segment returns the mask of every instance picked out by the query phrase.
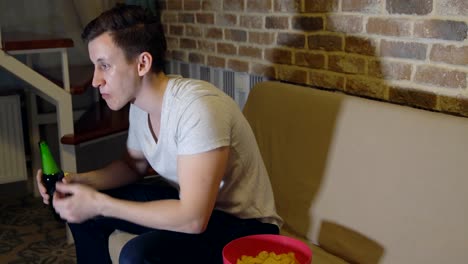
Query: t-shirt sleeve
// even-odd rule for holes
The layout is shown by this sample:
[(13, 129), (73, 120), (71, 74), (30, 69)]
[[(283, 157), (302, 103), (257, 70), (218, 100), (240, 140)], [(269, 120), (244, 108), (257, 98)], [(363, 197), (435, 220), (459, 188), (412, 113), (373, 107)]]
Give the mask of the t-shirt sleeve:
[(178, 155), (187, 155), (201, 153), (225, 146), (229, 146), (231, 141), (232, 116), (232, 112), (229, 108), (229, 104), (224, 101), (218, 95), (209, 95), (200, 97), (190, 102), (181, 115), (179, 121), (176, 135), (177, 151)]
[(139, 115), (139, 110), (133, 105), (131, 105), (129, 111), (129, 125), (127, 141), (127, 147), (128, 149), (139, 150), (141, 151), (142, 149), (137, 135), (138, 131), (137, 127)]

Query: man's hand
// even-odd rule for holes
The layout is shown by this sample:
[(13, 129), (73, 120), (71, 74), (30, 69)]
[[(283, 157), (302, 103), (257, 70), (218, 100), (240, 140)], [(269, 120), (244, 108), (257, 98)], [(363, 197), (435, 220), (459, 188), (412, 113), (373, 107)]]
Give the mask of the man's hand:
[(85, 221), (100, 214), (98, 209), (99, 207), (99, 200), (103, 195), (92, 188), (82, 184), (74, 183), (57, 183), (56, 188), (59, 193), (66, 194), (65, 196), (54, 194), (53, 200), (54, 208), (61, 218), (71, 223), (80, 223)]
[(43, 200), (44, 205), (45, 204), (49, 204), (49, 196), (47, 193), (46, 187), (43, 185), (42, 180), (42, 171), (40, 168), (37, 172), (36, 176), (36, 180), (39, 192)]

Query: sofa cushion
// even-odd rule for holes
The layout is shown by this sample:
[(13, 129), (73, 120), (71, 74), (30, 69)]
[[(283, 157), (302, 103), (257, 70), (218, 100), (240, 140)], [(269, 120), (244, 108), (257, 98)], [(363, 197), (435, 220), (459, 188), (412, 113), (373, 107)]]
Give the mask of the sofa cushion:
[(137, 236), (138, 235), (132, 234), (118, 230), (116, 230), (110, 235), (109, 240), (109, 253), (113, 264), (114, 263), (119, 263), (119, 258), (120, 252), (125, 244), (127, 242), (131, 239)]
[[(118, 263), (119, 255), (121, 250), (127, 241), (137, 236), (136, 235), (116, 230), (111, 235), (109, 239), (109, 252), (111, 257), (112, 263)], [(297, 238), (307, 243), (311, 249), (313, 253), (313, 264), (348, 264), (345, 261), (329, 253), (317, 246), (300, 238)], [(293, 235), (284, 230), (280, 233), (293, 237)]]
[[(333, 236), (321, 236), (326, 248), (353, 262), (364, 263), (352, 258), (367, 259), (381, 264), (394, 263), (463, 263), (468, 257), (468, 234), (466, 224), (468, 217), (467, 173), (468, 119), (439, 113), (322, 90), (278, 82), (258, 83), (250, 93), (244, 112), (253, 129), (272, 182), (278, 211), (285, 221), (285, 228), (315, 244), (322, 245), (319, 237), (326, 221), (336, 223), (347, 230), (351, 230), (369, 241), (362, 243), (348, 243), (354, 239), (348, 232), (333, 232)], [(374, 242), (373, 252), (365, 253)]]

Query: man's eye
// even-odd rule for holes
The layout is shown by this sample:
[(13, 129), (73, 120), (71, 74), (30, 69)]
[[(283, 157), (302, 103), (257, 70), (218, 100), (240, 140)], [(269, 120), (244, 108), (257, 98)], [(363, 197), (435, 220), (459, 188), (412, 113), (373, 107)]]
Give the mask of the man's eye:
[(103, 70), (106, 70), (110, 68), (110, 65), (108, 64), (102, 64), (101, 67)]

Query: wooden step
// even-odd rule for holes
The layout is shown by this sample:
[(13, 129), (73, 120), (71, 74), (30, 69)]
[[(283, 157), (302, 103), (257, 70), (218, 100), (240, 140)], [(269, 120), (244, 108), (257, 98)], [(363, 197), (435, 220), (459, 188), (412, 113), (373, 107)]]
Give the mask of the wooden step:
[[(75, 133), (63, 136), (61, 139), (61, 144), (76, 145), (98, 139), (121, 132), (127, 131), (129, 126), (128, 117), (129, 105), (118, 111), (113, 111), (108, 108), (105, 102), (101, 102), (97, 103), (85, 113), (83, 115), (75, 124)], [(153, 176), (159, 174), (150, 166), (149, 166), (144, 176)]]
[(2, 49), (6, 51), (32, 50), (42, 49), (61, 48), (68, 48), (73, 47), (73, 40), (69, 38), (55, 37), (50, 36), (42, 34), (33, 33), (27, 32), (3, 32), (2, 35)]
[(61, 143), (68, 145), (77, 145), (86, 142), (104, 137), (121, 132), (127, 131), (129, 126), (128, 115), (129, 105), (126, 106), (118, 111), (113, 111), (109, 109), (105, 102), (101, 101), (94, 104), (90, 109), (86, 111), (74, 125), (74, 134), (67, 134), (61, 138)]

